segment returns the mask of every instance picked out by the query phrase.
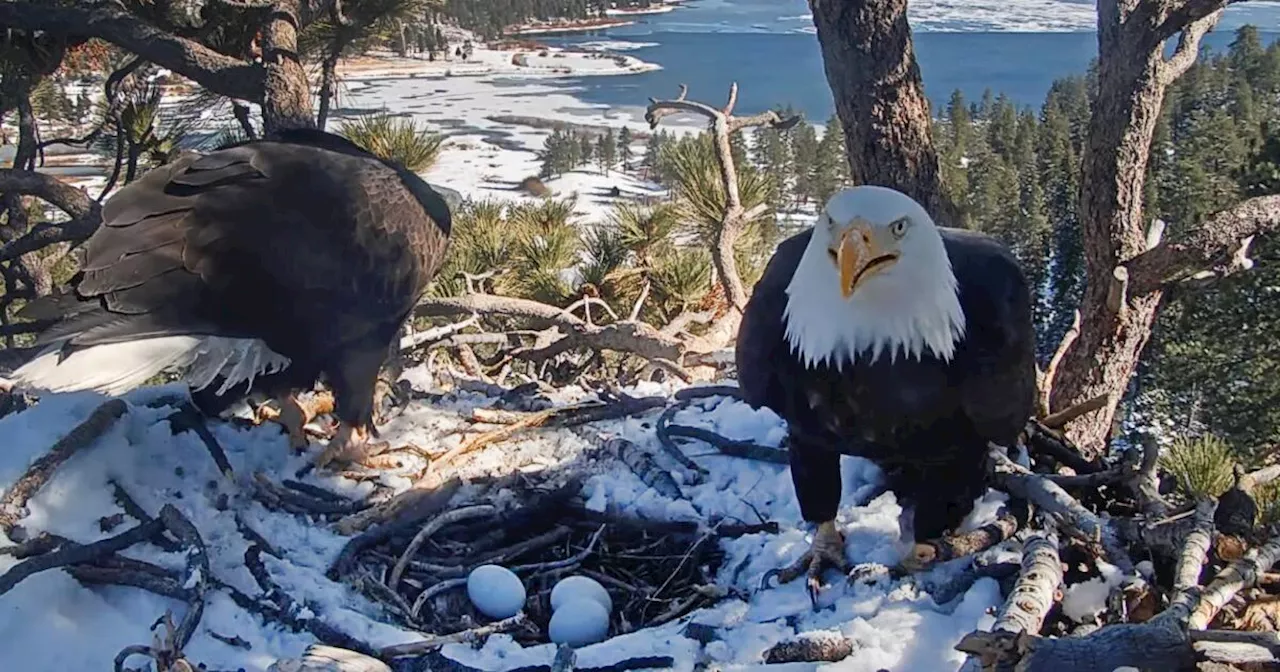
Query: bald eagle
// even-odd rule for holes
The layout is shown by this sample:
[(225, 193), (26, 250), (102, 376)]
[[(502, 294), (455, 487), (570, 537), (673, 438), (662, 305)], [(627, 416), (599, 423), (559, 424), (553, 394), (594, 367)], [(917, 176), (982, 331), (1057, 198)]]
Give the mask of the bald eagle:
[(1011, 446), (1032, 414), (1035, 381), (1034, 336), (1029, 285), (1011, 253), (995, 239), (981, 233), (937, 227), (922, 206), (897, 190), (863, 185), (836, 193), (825, 205), (813, 227), (781, 243), (748, 301), (737, 339), (736, 360), (742, 397), (754, 408), (768, 407), (787, 422), (789, 459), (793, 484), (804, 520), (818, 525), (810, 550), (794, 565), (778, 573), (785, 582), (807, 572), (811, 593), (817, 589), (819, 573), (829, 564), (847, 570), (842, 537), (834, 523), (842, 490), (839, 454), (859, 455), (877, 463), (905, 507), (914, 504), (912, 526), (916, 540), (934, 539), (959, 525), (985, 489), (984, 459), (989, 441)]
[(382, 160), (340, 136), (312, 129), (291, 129), (203, 154), (189, 153), (120, 189), (103, 205), (102, 226), (83, 244), (81, 269), (70, 279), (71, 291), (37, 300), (24, 309), (27, 317), (57, 321), (38, 337), (43, 350), (12, 374), (15, 384), (38, 393), (89, 390), (120, 395), (164, 371), (181, 372), (205, 412), (220, 411), (252, 389), (276, 396), (281, 402), (280, 419), (296, 449), (308, 444), (301, 426), (310, 418), (294, 393), (325, 379), (333, 390), (338, 432), (316, 462), (359, 461), (371, 431), (376, 378), (411, 311), (442, 264), (450, 237), (451, 213), (444, 199), (418, 176), (393, 161)]

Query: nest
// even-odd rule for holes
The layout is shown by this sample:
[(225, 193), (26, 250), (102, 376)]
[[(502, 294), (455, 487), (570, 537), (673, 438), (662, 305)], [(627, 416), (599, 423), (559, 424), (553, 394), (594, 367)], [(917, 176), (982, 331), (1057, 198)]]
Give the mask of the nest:
[(588, 510), (562, 490), (552, 493), (535, 493), (499, 513), (489, 504), (472, 505), (440, 514), (437, 518), (456, 517), (460, 519), (394, 536), (357, 554), (355, 582), (370, 597), (386, 605), (392, 618), (411, 628), (434, 633), (459, 632), (492, 622), (472, 606), (466, 592), (466, 577), (474, 567), (495, 563), (516, 572), (526, 587), (525, 616), (510, 634), (523, 645), (544, 643), (551, 614), (549, 595), (557, 580), (577, 573), (595, 579), (607, 590), (615, 606), (609, 622), (612, 636), (672, 621), (723, 596), (713, 583), (724, 558), (716, 534), (692, 526), (613, 517)]

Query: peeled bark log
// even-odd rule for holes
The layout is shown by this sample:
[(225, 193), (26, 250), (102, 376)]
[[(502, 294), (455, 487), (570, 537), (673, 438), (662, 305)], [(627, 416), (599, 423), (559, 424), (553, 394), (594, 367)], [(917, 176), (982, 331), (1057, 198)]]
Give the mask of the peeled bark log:
[(956, 222), (956, 211), (942, 188), (939, 161), (931, 139), (931, 115), (914, 52), (906, 11), (908, 0), (809, 0), (823, 59), (826, 76), (834, 97), (837, 114), (843, 125), (853, 184), (870, 184), (896, 188), (919, 202), (941, 225)]

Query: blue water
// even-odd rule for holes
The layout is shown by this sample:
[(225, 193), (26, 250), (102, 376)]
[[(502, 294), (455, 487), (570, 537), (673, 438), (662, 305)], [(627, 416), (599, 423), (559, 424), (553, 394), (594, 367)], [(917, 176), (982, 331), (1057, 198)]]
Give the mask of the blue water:
[[(661, 65), (664, 69), (636, 75), (577, 78), (565, 81), (583, 101), (619, 107), (644, 105), (648, 97), (675, 96), (681, 83), (688, 84), (692, 98), (713, 102), (723, 99), (731, 82), (740, 83), (738, 112), (751, 113), (788, 103), (818, 122), (832, 115), (833, 104), (805, 0), (691, 0), (682, 8), (668, 14), (644, 16), (636, 25), (582, 34), (540, 37), (550, 44), (571, 45), (604, 41), (646, 46), (624, 52)], [(1084, 72), (1096, 52), (1096, 36), (1092, 31), (1092, 4), (1068, 0), (1034, 0), (1035, 7), (1048, 6), (1056, 10), (1025, 17), (1004, 10), (1029, 0), (1008, 0), (999, 8), (996, 0), (933, 3), (916, 1), (920, 15), (911, 14), (917, 55), (927, 94), (939, 110), (957, 87), (971, 100), (977, 100), (986, 89), (1005, 93), (1019, 105), (1039, 106), (1054, 79)], [(1221, 51), (1233, 40), (1232, 30), (1247, 22), (1259, 27), (1265, 44), (1280, 39), (1280, 3), (1248, 3), (1229, 10), (1216, 31), (1205, 37), (1205, 46)], [(1064, 28), (1054, 32), (1017, 32), (1040, 25)]]

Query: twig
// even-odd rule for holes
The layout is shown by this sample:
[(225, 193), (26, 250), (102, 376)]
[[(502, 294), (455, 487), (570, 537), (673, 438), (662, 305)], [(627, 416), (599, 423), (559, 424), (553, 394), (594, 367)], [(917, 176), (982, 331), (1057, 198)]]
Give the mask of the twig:
[[(112, 488), (115, 501), (124, 509), (125, 513), (142, 523), (151, 522), (155, 518), (147, 513), (117, 481), (112, 478), (109, 482)], [(175, 552), (183, 548), (181, 543), (162, 534), (157, 534), (151, 541), (167, 552)]]
[(497, 509), (491, 505), (477, 505), (453, 510), (440, 514), (432, 519), (417, 532), (396, 562), (387, 582), (387, 587), (394, 591), (410, 561), (424, 542), (433, 534), (447, 525), (479, 517), (490, 516), (496, 513)]
[(1052, 355), (1041, 380), (1038, 405), (1042, 414), (1050, 415), (1050, 399), (1057, 372), (1067, 352), (1079, 337), (1081, 328), (1081, 314), (1078, 309), (1074, 311), (1072, 324), (1065, 334)]
[(1086, 508), (1059, 486), (1040, 475), (1033, 473), (1009, 459), (1003, 448), (992, 444), (988, 455), (993, 475), (1000, 488), (1013, 495), (1031, 502), (1055, 517), (1063, 528), (1086, 543), (1099, 546), (1112, 564), (1116, 565), (1125, 576), (1132, 576), (1135, 572), (1133, 563), (1111, 526)]
[(307, 632), (323, 643), (348, 649), (368, 655), (376, 655), (376, 649), (366, 643), (331, 626), (314, 616), (305, 616), (301, 614), (312, 613), (310, 609), (305, 610), (290, 596), (275, 585), (261, 559), (261, 547), (251, 544), (246, 550), (244, 558), (245, 566), (263, 591), (266, 602), (250, 598), (233, 589), (229, 591), (233, 601), (247, 610), (279, 623), (297, 632)]
[(424, 345), (428, 345), (445, 339), (479, 323), (479, 315), (473, 314), (465, 320), (421, 331), (402, 337), (399, 343), (399, 347), (402, 352), (415, 349)]
[(166, 419), (170, 422), (171, 429), (174, 435), (187, 431), (194, 431), (209, 452), (221, 473), (230, 480), (234, 478), (233, 470), (225, 452), (208, 427), (204, 414), (189, 402), (183, 401), (178, 404), (178, 409)]
[(507, 440), (524, 431), (535, 428), (561, 428), (643, 413), (666, 404), (664, 398), (655, 396), (641, 398), (627, 397), (611, 403), (596, 401), (549, 409), (529, 414), (522, 419), (478, 436), (448, 451), (430, 463), (433, 471), (442, 465), (447, 464), (459, 457), (494, 443)]
[(455, 477), (433, 488), (412, 488), (383, 504), (352, 515), (339, 521), (336, 526), (341, 533), (348, 534), (374, 526), (353, 538), (346, 544), (327, 573), (330, 579), (336, 579), (349, 571), (358, 553), (396, 534), (416, 527), (419, 523), (447, 506), (449, 501), (461, 487), (462, 481)]
[(112, 427), (115, 423), (128, 409), (127, 403), (120, 399), (111, 399), (98, 406), (87, 418), (54, 444), (47, 454), (36, 460), (18, 481), (8, 489), (0, 500), (0, 529), (7, 534), (25, 514), (22, 510), (28, 500), (50, 480), (59, 466), (79, 451), (91, 445)]
[(464, 643), (478, 641), (493, 634), (510, 632), (524, 627), (529, 623), (527, 615), (523, 611), (514, 616), (477, 627), (445, 635), (434, 635), (422, 640), (384, 647), (378, 654), (380, 658), (387, 659), (404, 656), (419, 655), (452, 643)]
[(204, 597), (211, 572), (207, 550), (204, 541), (195, 526), (174, 506), (166, 503), (159, 512), (159, 519), (170, 532), (187, 546), (187, 558), (186, 577), (183, 584), (189, 591), (188, 609), (174, 635), (173, 640), (178, 651), (182, 650), (189, 641), (201, 619), (205, 604)]
[(695, 484), (705, 479), (708, 471), (684, 454), (671, 438), (669, 430), (669, 426), (674, 415), (691, 404), (693, 400), (680, 400), (663, 411), (656, 423), (655, 432), (660, 444), (665, 452), (693, 474), (695, 478)]
[(57, 550), (25, 560), (12, 568), (0, 577), (0, 595), (6, 593), (24, 579), (38, 572), (68, 565), (88, 562), (148, 540), (165, 528), (164, 524), (158, 520), (152, 520), (132, 528), (118, 535), (89, 544), (82, 545), (72, 542), (63, 545)]
[(1107, 394), (1102, 394), (1063, 410), (1047, 415), (1039, 420), (1043, 426), (1052, 429), (1059, 429), (1077, 418), (1094, 411), (1104, 408), (1107, 404), (1109, 398)]

